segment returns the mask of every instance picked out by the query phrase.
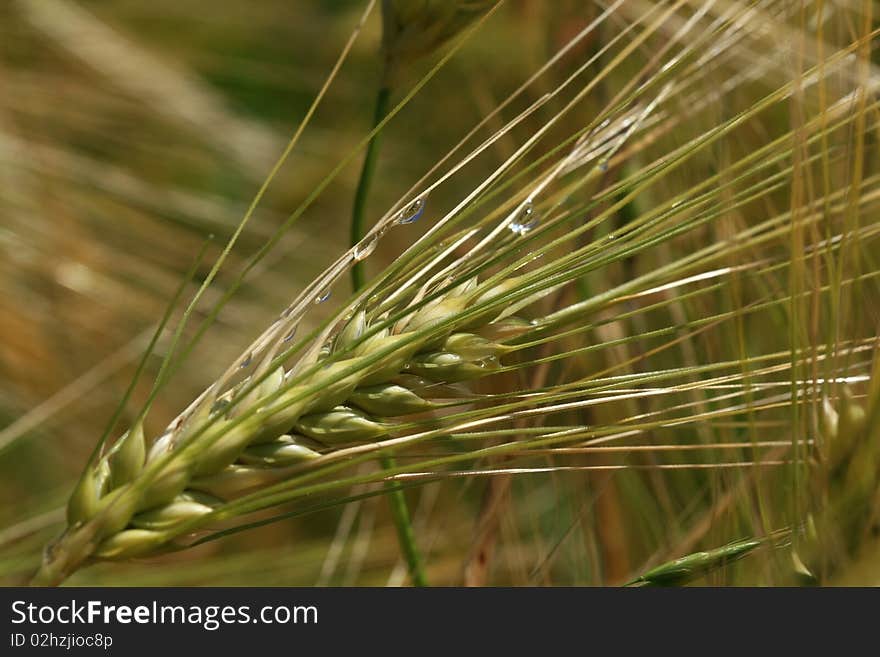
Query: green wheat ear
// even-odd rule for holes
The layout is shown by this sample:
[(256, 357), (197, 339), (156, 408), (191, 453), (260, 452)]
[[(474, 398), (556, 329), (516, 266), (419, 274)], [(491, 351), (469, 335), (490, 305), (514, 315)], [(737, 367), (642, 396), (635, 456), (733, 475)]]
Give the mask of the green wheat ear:
[[(332, 344), (315, 363), (306, 355), (300, 376), (288, 377), (283, 369), (270, 370), (260, 381), (238, 386), (221, 396), (205, 398), (188, 418), (154, 442), (148, 450), (141, 424), (125, 434), (84, 474), (68, 505), (69, 527), (64, 537), (49, 550), (38, 581), (53, 584), (90, 559), (116, 560), (140, 557), (167, 550), (181, 528), (222, 508), (228, 496), (271, 484), (294, 468), (304, 469), (335, 448), (369, 443), (398, 432), (402, 416), (431, 409), (435, 404), (406, 383), (420, 378), (397, 378), (402, 374), (416, 374), (429, 383), (448, 383), (472, 379), (494, 372), (507, 348), (470, 332), (455, 332), (456, 327), (474, 321), (464, 313), (480, 300), (479, 286), (458, 286), (413, 312), (409, 321), (398, 323), (393, 332), (386, 328), (370, 331), (370, 322), (364, 313), (356, 313), (341, 329)], [(481, 328), (494, 333), (490, 320)]]
[(681, 586), (700, 578), (733, 562), (746, 556), (764, 543), (762, 539), (749, 539), (731, 543), (716, 549), (698, 552), (667, 562), (649, 570), (626, 585), (630, 586)]

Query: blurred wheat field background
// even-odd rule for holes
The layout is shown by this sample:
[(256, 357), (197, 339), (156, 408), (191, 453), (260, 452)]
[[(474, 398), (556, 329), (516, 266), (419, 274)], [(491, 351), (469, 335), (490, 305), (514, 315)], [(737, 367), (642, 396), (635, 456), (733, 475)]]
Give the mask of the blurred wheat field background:
[[(20, 585), (59, 561), (82, 534), (88, 546), (58, 580), (73, 585), (405, 585), (424, 579), (431, 585), (872, 585), (880, 583), (880, 359), (877, 355), (879, 195), (876, 9), (871, 2), (684, 1), (326, 2), (11, 0), (0, 6), (0, 382), (0, 582)], [(342, 384), (328, 376), (396, 337), (413, 342), (388, 352), (395, 365), (363, 376), (325, 407), (310, 401), (276, 435), (248, 436), (216, 467), (187, 464), (187, 481), (162, 502), (143, 503), (105, 532), (107, 508), (72, 511), (83, 481), (99, 481), (96, 500), (140, 495), (149, 485), (150, 455), (123, 477), (112, 460), (141, 418), (146, 451), (180, 461), (191, 442), (199, 459), (231, 435), (301, 389), (309, 400)], [(379, 382), (420, 400), (400, 413), (356, 400)], [(251, 469), (272, 478), (244, 491), (216, 494), (218, 477)], [(309, 457), (286, 470), (264, 455), (301, 438)], [(363, 200), (366, 237), (349, 251), (354, 199)], [(362, 183), (364, 152), (375, 158), (371, 184)], [(174, 515), (180, 500), (201, 506), (200, 515)], [(362, 266), (364, 289), (353, 292), (349, 272)], [(183, 308), (207, 284), (185, 324)], [(341, 421), (370, 431), (337, 433)], [(183, 284), (166, 327), (160, 321)], [(137, 372), (158, 325), (159, 339)], [(111, 421), (106, 447), (92, 454)], [(312, 286), (335, 261), (334, 276)]]

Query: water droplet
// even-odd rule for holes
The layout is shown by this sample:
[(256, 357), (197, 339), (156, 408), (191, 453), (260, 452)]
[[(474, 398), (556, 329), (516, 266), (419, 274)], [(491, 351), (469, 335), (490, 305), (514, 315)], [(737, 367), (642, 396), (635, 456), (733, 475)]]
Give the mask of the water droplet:
[(241, 361), (240, 366), (240, 368), (244, 368), (248, 367), (251, 363), (253, 359), (253, 354), (249, 354)]
[(331, 292), (328, 288), (317, 295), (314, 300), (314, 304), (319, 304), (327, 301), (331, 295)]
[(426, 197), (419, 197), (413, 201), (406, 207), (398, 213), (395, 223), (400, 224), (408, 224), (416, 221), (423, 215), (426, 205)]
[(297, 331), (297, 327), (293, 327), (284, 337), (281, 342), (285, 343), (291, 341), (294, 337)]
[(282, 312), (280, 316), (281, 319), (285, 319), (289, 317), (293, 312), (294, 309), (292, 305), (286, 308)]
[(361, 261), (365, 259), (375, 251), (379, 241), (378, 236), (374, 235), (367, 237), (357, 244), (353, 254), (356, 261)]
[(607, 172), (607, 171), (609, 167), (609, 161), (607, 157), (606, 158), (602, 158), (598, 163), (597, 165), (598, 169), (602, 172)]
[(536, 227), (539, 222), (539, 217), (537, 212), (534, 208), (530, 200), (521, 208), (516, 216), (508, 226), (511, 231), (519, 235), (524, 235)]

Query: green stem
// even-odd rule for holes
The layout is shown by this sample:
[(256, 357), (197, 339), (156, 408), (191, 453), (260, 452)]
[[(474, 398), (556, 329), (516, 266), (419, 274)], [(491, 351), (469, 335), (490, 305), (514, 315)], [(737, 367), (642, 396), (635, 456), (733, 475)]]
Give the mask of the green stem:
[[(392, 482), (386, 482), (385, 487), (389, 497), (390, 507), (397, 532), (399, 545), (406, 561), (411, 580), (414, 586), (423, 587), (428, 586), (422, 563), (421, 556), (415, 541), (415, 537), (404, 492), (399, 486)], [(397, 468), (396, 459), (389, 455), (381, 458), (380, 462), (383, 469), (390, 470)]]
[[(407, 504), (403, 490), (391, 481), (385, 484), (401, 551), (406, 561), (410, 577), (414, 586), (428, 586), (424, 572), (420, 555), (416, 545), (414, 532)], [(369, 141), (355, 195), (350, 230), (350, 239), (352, 247), (361, 240), (364, 234), (364, 219), (366, 212), (366, 203), (376, 164), (380, 131)], [(380, 86), (376, 99), (372, 128), (376, 127), (382, 120), (387, 112), (391, 95), (390, 86), (384, 83)], [(364, 286), (363, 263), (355, 263), (351, 270), (352, 291), (357, 291)], [(389, 455), (381, 458), (382, 469), (393, 469), (397, 466), (394, 457)]]
[[(366, 212), (366, 203), (375, 168), (381, 132), (377, 132), (368, 144), (355, 195), (350, 230), (350, 242), (352, 247), (358, 243), (364, 235), (364, 219)], [(377, 94), (373, 122), (371, 129), (375, 128), (382, 120), (387, 112), (392, 91), (388, 85), (382, 84)], [(363, 263), (357, 262), (351, 269), (352, 290), (357, 291), (364, 286)]]

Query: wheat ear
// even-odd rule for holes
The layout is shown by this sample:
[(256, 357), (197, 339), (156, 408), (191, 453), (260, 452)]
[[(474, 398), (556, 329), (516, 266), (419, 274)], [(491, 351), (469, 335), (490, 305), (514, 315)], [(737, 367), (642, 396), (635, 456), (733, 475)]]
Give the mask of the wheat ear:
[(491, 310), (476, 319), (466, 311), (501, 293), (485, 289), (472, 279), (429, 301), (394, 325), (371, 330), (365, 311), (355, 313), (328, 344), (312, 349), (289, 371), (280, 366), (253, 380), (247, 378), (224, 395), (204, 397), (150, 446), (140, 423), (128, 431), (91, 468), (72, 495), (67, 509), (68, 531), (48, 551), (37, 582), (58, 582), (88, 559), (121, 559), (146, 555), (166, 549), (177, 525), (211, 513), (229, 497), (285, 476), (293, 468), (301, 470), (328, 450), (377, 440), (394, 434), (398, 417), (429, 410), (437, 404), (418, 392), (435, 383), (453, 383), (479, 378), (500, 368), (499, 357), (509, 348), (479, 334), (506, 330), (507, 336), (517, 335), (509, 319), (494, 325)]

